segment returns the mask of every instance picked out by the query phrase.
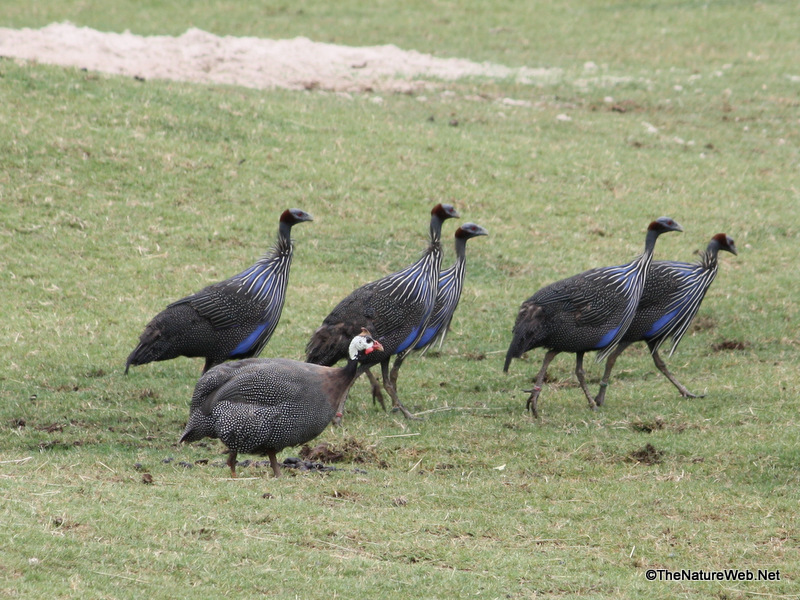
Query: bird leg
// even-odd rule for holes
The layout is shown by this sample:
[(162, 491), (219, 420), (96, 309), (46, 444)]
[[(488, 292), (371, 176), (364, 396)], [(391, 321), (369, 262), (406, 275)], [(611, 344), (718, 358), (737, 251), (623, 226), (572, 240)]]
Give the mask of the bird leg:
[(652, 352), (653, 360), (656, 366), (679, 391), (682, 397), (693, 398), (702, 397), (705, 395), (697, 395), (692, 393), (675, 378), (669, 370), (664, 362), (659, 355), (657, 350)]
[[(347, 391), (342, 397), (336, 409), (335, 417), (332, 422), (334, 426), (340, 426), (343, 418), (344, 406), (350, 394), (352, 387), (352, 383), (351, 386)], [(354, 381), (360, 377), (363, 372), (369, 373), (368, 367), (364, 367), (363, 365), (358, 368)]]
[(237, 452), (233, 450), (229, 451), (229, 455), (227, 460), (227, 464), (230, 469), (232, 478), (237, 478), (236, 470), (237, 458)]
[(280, 477), (281, 471), (276, 455), (276, 451), (268, 451), (267, 454), (269, 458), (271, 467), (273, 471), (274, 477)]
[(376, 377), (372, 373), (369, 368), (363, 368), (369, 380), (371, 387), (373, 404), (379, 403), (384, 412), (386, 411), (386, 408), (383, 396), (381, 390), (381, 386)]
[(591, 410), (596, 410), (597, 406), (594, 399), (590, 394), (585, 379), (585, 372), (583, 368), (583, 360), (584, 352), (576, 352), (576, 366), (575, 373), (579, 383), (588, 401)]
[(342, 397), (336, 409), (335, 416), (333, 420), (333, 424), (337, 426), (341, 425), (342, 417), (346, 401), (350, 393), (349, 389)]
[(406, 354), (398, 354), (395, 358), (390, 374), (390, 380), (396, 391), (397, 381), (399, 370), (405, 358)]
[(604, 373), (600, 384), (600, 388), (597, 395), (593, 400), (598, 407), (603, 405), (607, 388), (609, 384), (610, 375), (612, 371), (618, 356), (622, 354), (629, 344), (620, 344), (609, 356), (606, 361)]
[(539, 416), (537, 406), (537, 402), (547, 370), (548, 366), (559, 352), (554, 350), (551, 350), (546, 353), (542, 366), (539, 371), (536, 378), (535, 384), (532, 390), (523, 390), (531, 393), (526, 405), (526, 410), (530, 410), (534, 418), (538, 418)]
[(392, 411), (400, 411), (408, 420), (421, 420), (421, 418), (415, 416), (409, 411), (405, 407), (399, 399), (396, 390), (396, 384), (397, 374), (394, 370), (392, 374), (389, 373), (389, 361), (388, 359), (381, 363), (382, 376), (384, 389), (387, 391), (392, 399), (393, 405)]

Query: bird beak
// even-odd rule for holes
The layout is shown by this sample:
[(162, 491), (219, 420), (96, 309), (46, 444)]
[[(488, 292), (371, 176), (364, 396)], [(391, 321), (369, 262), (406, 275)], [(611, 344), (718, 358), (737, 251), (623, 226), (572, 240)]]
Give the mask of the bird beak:
[(365, 354), (367, 355), (373, 352), (374, 351), (381, 351), (385, 350), (381, 343), (376, 340), (375, 339), (372, 346), (366, 349), (365, 350)]

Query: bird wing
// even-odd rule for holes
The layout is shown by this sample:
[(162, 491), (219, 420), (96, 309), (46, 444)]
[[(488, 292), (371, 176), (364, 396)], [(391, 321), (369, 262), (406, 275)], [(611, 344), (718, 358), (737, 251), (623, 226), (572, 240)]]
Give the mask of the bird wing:
[(262, 362), (264, 359), (246, 359), (244, 360), (234, 361), (223, 363), (209, 370), (202, 375), (196, 384), (193, 393), (191, 402), (190, 413), (201, 411), (205, 415), (210, 414), (211, 408), (216, 402), (217, 395), (222, 387), (224, 387), (239, 370), (255, 362)]
[(228, 402), (242, 404), (252, 404), (265, 407), (279, 405), (287, 402), (291, 404), (292, 399), (314, 398), (323, 393), (321, 387), (323, 367), (285, 359), (248, 359), (239, 362), (242, 366), (234, 370), (224, 383), (205, 398), (201, 409), (204, 414), (210, 414), (215, 406), (222, 402)]
[(222, 282), (205, 288), (193, 294), (171, 303), (167, 308), (183, 304), (189, 304), (198, 314), (202, 318), (208, 320), (215, 329), (223, 329), (240, 325), (237, 319), (238, 309), (246, 298), (240, 296), (236, 289), (230, 289), (235, 286), (226, 286), (227, 282)]
[(583, 285), (582, 280), (586, 273), (556, 282), (538, 291), (529, 301), (532, 304), (545, 308), (558, 304), (561, 312), (573, 314), (577, 325), (584, 326), (598, 326), (606, 322), (608, 315), (608, 305), (601, 294), (594, 293), (596, 287)]
[(324, 328), (337, 332), (349, 344), (350, 339), (359, 333), (362, 327), (366, 327), (377, 338), (381, 338), (396, 330), (403, 328), (408, 323), (408, 307), (394, 295), (382, 293), (374, 282), (365, 285), (353, 292), (337, 305), (323, 323)]
[(364, 285), (352, 292), (335, 307), (315, 332), (306, 347), (307, 360), (322, 364), (332, 364), (344, 356), (350, 341), (363, 327), (367, 327), (375, 338), (379, 339), (384, 347), (385, 356), (401, 353), (416, 343), (434, 308), (436, 283), (441, 254), (430, 249), (416, 262), (405, 269)]
[(379, 338), (406, 327), (413, 321), (415, 325), (419, 321), (424, 308), (421, 304), (417, 307), (410, 307), (392, 295), (376, 294), (370, 297), (365, 305), (364, 316), (373, 321), (373, 334)]
[(576, 324), (580, 326), (593, 327), (597, 327), (608, 323), (610, 313), (616, 308), (615, 305), (608, 303), (602, 295), (593, 295), (577, 299), (572, 303)]
[(280, 317), (284, 303), (288, 269), (291, 263), (291, 254), (290, 249), (280, 254), (276, 249), (273, 254), (264, 258), (241, 273), (227, 280), (210, 285), (195, 293), (173, 302), (170, 306), (188, 304), (203, 318), (208, 320), (215, 329), (223, 329), (245, 325), (241, 321), (241, 315), (257, 315), (250, 324), (262, 324), (262, 329), (272, 331), (271, 326), (276, 325)]

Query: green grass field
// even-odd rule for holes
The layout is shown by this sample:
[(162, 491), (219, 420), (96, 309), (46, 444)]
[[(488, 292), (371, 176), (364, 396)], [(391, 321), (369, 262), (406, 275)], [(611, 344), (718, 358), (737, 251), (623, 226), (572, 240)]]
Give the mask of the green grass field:
[[(388, 43), (441, 56), (563, 70), (563, 78), (548, 86), (499, 81), (460, 81), (420, 94), (352, 96), (135, 80), (0, 58), (0, 491), (0, 596), (14, 598), (462, 598), (799, 598), (800, 560), (800, 398), (797, 284), (800, 230), (800, 9), (795, 2), (376, 2), (299, 3), (121, 2), (8, 0), (0, 9), (0, 27), (38, 27), (65, 20), (107, 31), (178, 35), (193, 26), (221, 35), (295, 37), (359, 46)], [(301, 359), (307, 339), (337, 301), (359, 285), (411, 263), (425, 247), (429, 209), (438, 201), (454, 203), (463, 219), (486, 226), (491, 236), (470, 241), (465, 292), (443, 351), (406, 360), (399, 382), (401, 398), (426, 419), (413, 423), (373, 407), (366, 381), (355, 382), (342, 427), (328, 429), (318, 438), (346, 454), (334, 472), (271, 475), (268, 465), (241, 466), (239, 480), (230, 479), (218, 441), (177, 446), (202, 361), (183, 358), (122, 371), (145, 323), (171, 301), (244, 269), (273, 244), (281, 210), (296, 205), (316, 218), (294, 229), (295, 255), (283, 318), (263, 355)], [(724, 231), (736, 239), (740, 256), (726, 255), (694, 325), (668, 364), (684, 385), (706, 397), (684, 400), (655, 369), (643, 345), (620, 357), (604, 408), (591, 413), (573, 376), (574, 357), (562, 354), (553, 362), (535, 421), (524, 410), (528, 389), (544, 354), (540, 349), (500, 371), (518, 305), (541, 286), (591, 267), (625, 262), (641, 251), (648, 221), (665, 214), (679, 220), (686, 232), (662, 236), (655, 257), (691, 261), (714, 233)], [(778, 571), (781, 581), (647, 581), (647, 569)], [(589, 382), (595, 389), (603, 366), (586, 360)], [(447, 222), (445, 263), (452, 261), (452, 222)]]

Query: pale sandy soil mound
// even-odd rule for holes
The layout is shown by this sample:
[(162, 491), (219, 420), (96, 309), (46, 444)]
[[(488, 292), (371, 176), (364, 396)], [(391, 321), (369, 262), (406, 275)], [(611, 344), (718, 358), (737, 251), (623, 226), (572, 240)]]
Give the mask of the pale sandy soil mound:
[(559, 69), (511, 68), (495, 64), (474, 62), (456, 58), (440, 58), (390, 45), (367, 47), (351, 47), (314, 42), (306, 38), (276, 40), (248, 37), (218, 36), (193, 28), (179, 37), (161, 36), (144, 37), (130, 33), (106, 33), (68, 23), (58, 23), (37, 30), (0, 28), (0, 56), (148, 79), (165, 79), (205, 83), (238, 85), (256, 88), (318, 89), (349, 92), (368, 91), (408, 91), (432, 86), (435, 80), (450, 81), (467, 77), (507, 79), (526, 84), (544, 84), (557, 82), (562, 75)]

